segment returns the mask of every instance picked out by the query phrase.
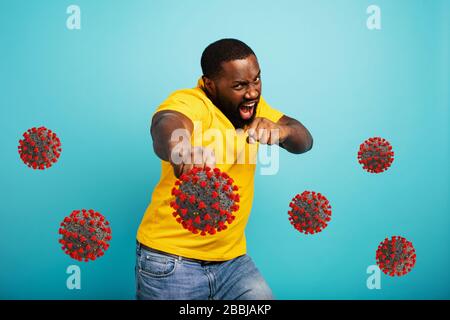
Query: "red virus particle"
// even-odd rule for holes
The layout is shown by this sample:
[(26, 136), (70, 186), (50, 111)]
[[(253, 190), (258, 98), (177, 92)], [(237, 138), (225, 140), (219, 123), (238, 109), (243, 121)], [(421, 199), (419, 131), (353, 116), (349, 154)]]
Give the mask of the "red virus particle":
[(394, 160), (394, 152), (392, 151), (392, 147), (388, 141), (382, 138), (378, 137), (374, 137), (368, 139), (361, 144), (358, 153), (358, 159), (359, 163), (363, 166), (363, 169), (371, 173), (380, 173), (387, 170), (391, 165)]
[(320, 232), (327, 227), (327, 223), (331, 220), (331, 207), (327, 198), (320, 193), (317, 193), (313, 191), (305, 191), (301, 194), (297, 194), (292, 200), (289, 205), (291, 209), (288, 213), (290, 223), (299, 231), (306, 234), (312, 234)]
[(111, 229), (108, 222), (103, 215), (91, 209), (89, 210), (81, 209), (83, 210), (74, 210), (69, 216), (65, 217), (58, 232), (63, 237), (58, 241), (62, 245), (62, 249), (75, 260), (88, 262), (104, 255), (104, 253), (109, 247), (108, 243), (111, 239)]
[(36, 169), (43, 170), (50, 167), (57, 162), (61, 152), (61, 144), (60, 140), (54, 132), (44, 127), (35, 128), (35, 127), (28, 130), (23, 134), (23, 138), (19, 142), (18, 151), (23, 162), (29, 167)]
[(391, 239), (386, 238), (385, 240), (380, 243), (376, 252), (376, 260), (379, 267), (384, 273), (390, 276), (402, 276), (410, 272), (416, 262), (416, 255), (415, 250), (411, 242), (404, 238), (399, 236), (392, 236)]
[(180, 179), (175, 182), (175, 186), (172, 190), (172, 194), (176, 199), (169, 204), (174, 210), (173, 215), (180, 224), (186, 229), (195, 234), (200, 233), (203, 237), (207, 234), (214, 235), (217, 231), (221, 231), (227, 229), (226, 223), (231, 224), (235, 218), (234, 214), (239, 208), (238, 202), (240, 201), (239, 194), (233, 192), (238, 190), (237, 186), (233, 185), (234, 181), (227, 173), (220, 171), (217, 167), (212, 170), (208, 167), (202, 168), (193, 167), (187, 174), (183, 174)]

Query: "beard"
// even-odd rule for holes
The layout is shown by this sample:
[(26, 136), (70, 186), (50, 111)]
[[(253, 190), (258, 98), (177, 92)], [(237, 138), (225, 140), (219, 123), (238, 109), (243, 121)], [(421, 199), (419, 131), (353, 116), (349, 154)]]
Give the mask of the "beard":
[(256, 112), (258, 107), (259, 101), (258, 102), (253, 109), (253, 113), (249, 119), (243, 119), (240, 114), (239, 107), (247, 101), (242, 101), (239, 105), (235, 105), (229, 102), (229, 100), (225, 99), (218, 93), (217, 98), (211, 101), (220, 109), (233, 125), (236, 129), (241, 128), (241, 129), (251, 124), (256, 116)]

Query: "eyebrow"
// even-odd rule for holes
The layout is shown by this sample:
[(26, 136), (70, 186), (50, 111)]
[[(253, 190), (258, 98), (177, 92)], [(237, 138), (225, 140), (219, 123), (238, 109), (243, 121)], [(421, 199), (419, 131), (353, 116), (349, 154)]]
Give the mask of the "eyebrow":
[[(231, 83), (233, 84), (245, 84), (249, 82), (246, 80), (236, 80)], [(255, 78), (260, 77), (261, 73), (261, 70), (259, 70), (259, 71)]]

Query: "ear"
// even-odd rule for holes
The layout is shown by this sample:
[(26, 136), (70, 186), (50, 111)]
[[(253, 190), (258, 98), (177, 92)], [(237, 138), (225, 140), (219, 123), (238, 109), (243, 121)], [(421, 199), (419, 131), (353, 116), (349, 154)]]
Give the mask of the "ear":
[(213, 80), (205, 76), (202, 76), (202, 79), (204, 83), (205, 87), (205, 88), (210, 96), (215, 97), (216, 95), (216, 86)]

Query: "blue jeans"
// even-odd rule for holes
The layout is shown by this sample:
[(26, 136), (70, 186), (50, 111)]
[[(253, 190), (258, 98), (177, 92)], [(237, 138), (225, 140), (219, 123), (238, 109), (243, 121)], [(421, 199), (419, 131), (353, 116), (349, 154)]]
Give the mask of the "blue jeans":
[(140, 300), (264, 300), (274, 299), (271, 290), (249, 256), (243, 255), (231, 260), (220, 262), (199, 262), (186, 260), (181, 257), (176, 257), (160, 252), (144, 249), (138, 243), (136, 254), (136, 266), (135, 270), (136, 280), (136, 297)]

